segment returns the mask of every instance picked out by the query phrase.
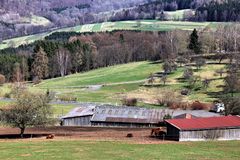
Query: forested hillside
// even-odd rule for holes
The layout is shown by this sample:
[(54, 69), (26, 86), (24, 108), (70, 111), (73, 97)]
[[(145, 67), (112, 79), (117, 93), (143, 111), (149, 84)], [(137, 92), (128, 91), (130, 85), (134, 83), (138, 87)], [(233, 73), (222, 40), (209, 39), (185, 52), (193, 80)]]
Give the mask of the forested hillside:
[(61, 28), (75, 26), (81, 24), (93, 23), (111, 21), (145, 19), (150, 19), (169, 20), (167, 11), (175, 11), (182, 10), (183, 14), (174, 20), (205, 21), (240, 21), (240, 13), (239, 9), (240, 3), (238, 0), (116, 0), (70, 0), (66, 1), (62, 0), (57, 1), (51, 0), (23, 0), (19, 1), (11, 0), (2, 0), (0, 3), (0, 41), (14, 37), (44, 32)]
[[(133, 7), (147, 2), (148, 0), (117, 0), (119, 1), (111, 0), (57, 0), (23, 0), (19, 1), (13, 0), (0, 0), (0, 40), (3, 39), (30, 34), (46, 31), (52, 28), (60, 28), (69, 26), (73, 26), (79, 24), (83, 24), (104, 21), (109, 19), (108, 17), (112, 15), (114, 12), (116, 10)], [(45, 25), (39, 24), (31, 24), (31, 21), (33, 21), (35, 16), (46, 18), (43, 20), (50, 22)]]
[(206, 55), (214, 53), (214, 60), (219, 59), (220, 63), (224, 55), (231, 59), (240, 49), (240, 43), (239, 35), (240, 33), (238, 24), (228, 24), (218, 26), (216, 30), (200, 30), (197, 36), (200, 42), (190, 41), (190, 31), (175, 30), (167, 32), (152, 32), (130, 31), (120, 31), (97, 33), (56, 32), (40, 41), (28, 45), (24, 45), (17, 48), (9, 48), (0, 51), (0, 73), (4, 75), (7, 81), (15, 82), (17, 81), (45, 79), (62, 76), (98, 68), (138, 61), (151, 60), (170, 60), (170, 64), (174, 63), (179, 57), (182, 62), (192, 60), (193, 55), (205, 53)]

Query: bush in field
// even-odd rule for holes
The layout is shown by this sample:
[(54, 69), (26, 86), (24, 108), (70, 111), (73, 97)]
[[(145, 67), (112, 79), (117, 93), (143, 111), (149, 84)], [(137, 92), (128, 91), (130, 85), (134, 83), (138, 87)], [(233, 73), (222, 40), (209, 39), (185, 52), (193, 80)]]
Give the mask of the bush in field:
[(201, 77), (199, 76), (194, 76), (188, 80), (188, 88), (195, 91), (200, 90), (202, 88), (202, 84)]
[(17, 85), (13, 84), (11, 87), (11, 89), (10, 93), (5, 94), (5, 97), (8, 98), (17, 98), (21, 93), (25, 92), (27, 88), (26, 87), (26, 86), (22, 84), (23, 85)]
[(6, 80), (4, 75), (0, 74), (0, 85), (3, 85), (4, 84)]
[(164, 73), (167, 74), (171, 73), (177, 69), (177, 64), (172, 60), (168, 60), (164, 62), (163, 67)]
[(37, 76), (35, 76), (32, 81), (34, 85), (36, 85), (42, 82), (41, 81)]
[(181, 95), (185, 95), (185, 96), (189, 94), (191, 92), (187, 89), (182, 89), (181, 91)]
[(122, 104), (126, 106), (136, 106), (137, 104), (137, 99), (135, 98), (125, 98), (122, 100)]
[(69, 95), (60, 95), (60, 97), (59, 95), (57, 99), (61, 101), (63, 101), (72, 102), (70, 101), (76, 102), (77, 101), (77, 97)]
[(188, 79), (192, 78), (193, 74), (193, 69), (191, 68), (186, 68), (183, 73), (183, 77), (184, 79)]
[(206, 64), (206, 60), (202, 58), (199, 58), (195, 60), (197, 70), (198, 70), (203, 66)]
[(163, 85), (166, 85), (167, 80), (167, 76), (165, 75), (164, 74), (161, 78), (161, 83), (162, 81)]
[(172, 104), (179, 103), (182, 101), (182, 96), (176, 92), (172, 90), (163, 90), (159, 92), (157, 98), (158, 103), (159, 105), (163, 105), (168, 107), (172, 105)]

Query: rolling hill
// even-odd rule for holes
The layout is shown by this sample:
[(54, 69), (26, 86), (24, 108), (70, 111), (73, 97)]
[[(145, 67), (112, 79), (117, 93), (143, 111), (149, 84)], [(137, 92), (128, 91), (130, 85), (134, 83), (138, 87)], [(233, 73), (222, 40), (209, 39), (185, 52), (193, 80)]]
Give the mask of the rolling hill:
[(10, 47), (17, 47), (24, 44), (28, 44), (38, 40), (40, 40), (54, 32), (66, 32), (73, 31), (82, 33), (91, 32), (100, 32), (118, 30), (131, 30), (152, 31), (168, 31), (177, 29), (184, 30), (193, 30), (194, 28), (201, 29), (202, 29), (208, 26), (209, 27), (213, 29), (215, 29), (218, 24), (222, 24), (223, 23), (215, 22), (196, 22), (174, 21), (168, 21), (148, 20), (143, 20), (139, 21), (128, 21), (108, 22), (92, 24), (81, 25), (73, 27), (66, 28), (64, 29), (60, 29), (49, 32), (26, 36), (16, 38), (5, 40), (0, 43), (0, 49), (4, 49)]

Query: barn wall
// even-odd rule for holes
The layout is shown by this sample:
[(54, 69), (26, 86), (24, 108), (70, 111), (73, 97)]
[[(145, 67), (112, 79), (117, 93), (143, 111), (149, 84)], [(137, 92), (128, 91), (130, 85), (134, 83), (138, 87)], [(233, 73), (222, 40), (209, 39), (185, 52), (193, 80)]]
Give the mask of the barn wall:
[(157, 127), (157, 124), (147, 124), (131, 123), (125, 123), (109, 122), (91, 122), (92, 127), (93, 126), (106, 127), (123, 127), (136, 128), (140, 128), (153, 127)]
[(179, 133), (180, 133), (179, 129), (175, 127), (170, 124), (167, 123), (167, 138), (169, 139), (178, 140), (179, 138)]
[(84, 116), (82, 117), (78, 117), (63, 119), (63, 126), (90, 126), (91, 124), (90, 119), (91, 121), (92, 116)]
[(238, 129), (216, 129), (208, 130), (190, 131), (180, 131), (180, 136), (179, 141), (196, 141), (213, 140), (240, 140), (240, 128)]

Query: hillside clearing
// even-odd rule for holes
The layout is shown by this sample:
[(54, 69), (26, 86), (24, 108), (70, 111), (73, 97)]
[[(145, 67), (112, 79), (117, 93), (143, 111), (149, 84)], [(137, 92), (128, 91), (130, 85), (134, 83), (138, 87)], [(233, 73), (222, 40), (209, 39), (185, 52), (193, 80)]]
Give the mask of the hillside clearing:
[[(72, 75), (61, 78), (57, 78), (44, 81), (38, 85), (34, 87), (30, 87), (30, 89), (35, 90), (44, 90), (49, 89), (55, 92), (60, 95), (76, 96), (79, 101), (86, 102), (97, 102), (116, 103), (120, 104), (123, 97), (134, 97), (140, 99), (141, 101), (148, 102), (154, 101), (159, 94), (164, 90), (169, 89), (174, 91), (180, 93), (182, 89), (186, 87), (186, 82), (180, 80), (182, 76), (184, 71), (184, 67), (178, 67), (178, 69), (168, 76), (166, 86), (164, 86), (159, 78), (155, 78), (154, 83), (150, 86), (146, 85), (149, 77), (151, 73), (157, 73), (162, 72), (162, 63), (142, 62), (136, 62), (132, 63), (102, 68), (87, 72)], [(184, 99), (189, 101), (193, 101), (197, 100), (207, 102), (211, 102), (218, 97), (216, 97), (219, 93), (223, 91), (224, 80), (223, 79), (225, 75), (221, 77), (215, 73), (218, 69), (225, 68), (225, 64), (219, 64), (209, 63), (200, 69), (199, 71), (195, 70), (194, 75), (199, 76), (203, 79), (207, 78), (212, 80), (208, 88), (197, 91), (192, 91), (190, 95), (185, 97)], [(101, 89), (95, 90), (91, 90), (87, 89), (89, 85), (102, 85)]]
[[(65, 96), (68, 97), (76, 97), (79, 102), (97, 102), (104, 103), (121, 104), (121, 100), (126, 97), (138, 98), (140, 103), (138, 105), (145, 106), (146, 104), (155, 102), (157, 97), (165, 90), (171, 90), (179, 94), (183, 88), (187, 87), (187, 81), (182, 81), (181, 78), (184, 71), (184, 67), (180, 67), (174, 72), (167, 76), (167, 80), (166, 85), (163, 85), (160, 78), (155, 77), (154, 83), (150, 86), (147, 82), (151, 73), (155, 74), (162, 72), (162, 63), (154, 63), (145, 61), (143, 62), (138, 62), (107, 67), (94, 70), (87, 72), (70, 75), (65, 77), (61, 77), (42, 81), (40, 84), (33, 86), (31, 83), (27, 84), (31, 92), (45, 92), (48, 90), (55, 93), (57, 97)], [(204, 66), (199, 70), (194, 71), (194, 76), (200, 76), (202, 80), (206, 78), (211, 79), (211, 82), (208, 88), (202, 88), (196, 91), (192, 91), (188, 96), (184, 96), (184, 100), (189, 101), (195, 101), (197, 100), (205, 102), (212, 102), (222, 94), (225, 74), (221, 77), (215, 72), (219, 69), (225, 68), (225, 64), (217, 64), (208, 62), (208, 64)], [(7, 84), (0, 88), (2, 91), (0, 96), (3, 96), (11, 91), (11, 86)], [(88, 88), (95, 85), (100, 85), (99, 89), (94, 89)], [(55, 111), (57, 115), (62, 112), (61, 106), (59, 110)], [(195, 65), (191, 68), (195, 69)]]

